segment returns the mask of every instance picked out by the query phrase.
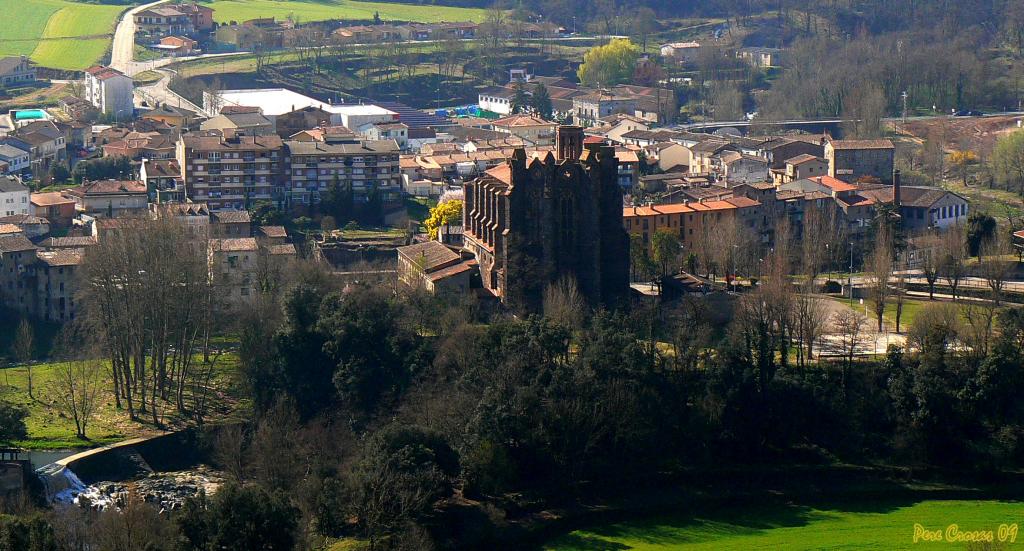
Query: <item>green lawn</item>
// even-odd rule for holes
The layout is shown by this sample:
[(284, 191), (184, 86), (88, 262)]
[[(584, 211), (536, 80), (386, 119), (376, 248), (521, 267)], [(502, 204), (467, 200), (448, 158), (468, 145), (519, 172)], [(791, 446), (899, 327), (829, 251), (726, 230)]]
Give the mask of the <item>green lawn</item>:
[(82, 69), (99, 61), (107, 51), (116, 21), (124, 6), (79, 3), (65, 0), (0, 0), (0, 11), (8, 23), (0, 29), (0, 55), (30, 55), (32, 60), (43, 66), (62, 69)]
[(410, 219), (417, 221), (422, 223), (430, 214), (430, 209), (435, 207), (438, 202), (434, 199), (415, 197), (405, 198), (405, 203)]
[[(0, 369), (0, 398), (28, 409), (30, 414), (26, 421), (29, 434), (27, 440), (14, 443), (26, 449), (63, 449), (107, 444), (128, 438), (158, 433), (158, 429), (149, 422), (149, 416), (144, 416), (147, 422), (132, 422), (125, 411), (116, 408), (106, 372), (102, 376), (101, 405), (95, 417), (87, 428), (88, 442), (76, 438), (73, 422), (51, 405), (52, 388), (57, 364), (36, 364), (32, 366), (34, 398), (28, 397), (28, 369), (24, 366)], [(214, 388), (212, 411), (218, 412), (215, 417), (230, 417), (245, 408), (243, 402), (238, 398), (241, 394), (238, 378), (238, 356), (229, 352), (219, 358), (212, 384)], [(167, 427), (180, 427), (188, 421), (178, 416), (173, 404), (161, 404), (160, 412)]]
[[(900, 321), (900, 328), (901, 332), (906, 332), (913, 322), (917, 315), (929, 302), (927, 299), (920, 300), (916, 299), (904, 298)], [(884, 315), (887, 324), (890, 324), (891, 329), (895, 329), (896, 307), (896, 302), (891, 298), (886, 304)], [(874, 308), (874, 303), (868, 305), (869, 315), (873, 316)]]
[[(816, 549), (848, 550), (861, 549), (969, 549), (965, 543), (914, 541), (915, 523), (927, 530), (941, 530), (944, 540), (948, 526), (955, 523), (963, 531), (990, 530), (997, 541), (1000, 524), (1024, 523), (1024, 503), (996, 501), (925, 500), (916, 502), (910, 501), (848, 503), (838, 506), (813, 506), (785, 505), (737, 508), (696, 515), (685, 514), (669, 515), (575, 531), (555, 539), (543, 548), (550, 551), (629, 550), (653, 551), (685, 549), (702, 550), (793, 550)], [(985, 547), (991, 549), (1024, 547), (1024, 533), (1020, 533), (1013, 544), (1006, 543), (1007, 547)]]
[(948, 180), (941, 183), (941, 187), (961, 195), (970, 200), (974, 211), (985, 212), (1000, 220), (1004, 220), (1007, 215), (1020, 216), (1024, 202), (1018, 193), (997, 189), (991, 189), (979, 185), (965, 186), (960, 181)]
[(485, 13), (483, 9), (449, 7), (443, 6), (402, 4), (383, 2), (367, 2), (352, 0), (297, 0), (289, 1), (267, 0), (215, 0), (206, 4), (214, 9), (214, 17), (217, 22), (240, 21), (263, 17), (274, 17), (282, 21), (290, 16), (302, 22), (333, 19), (372, 19), (377, 12), (381, 19), (423, 22), (482, 20)]

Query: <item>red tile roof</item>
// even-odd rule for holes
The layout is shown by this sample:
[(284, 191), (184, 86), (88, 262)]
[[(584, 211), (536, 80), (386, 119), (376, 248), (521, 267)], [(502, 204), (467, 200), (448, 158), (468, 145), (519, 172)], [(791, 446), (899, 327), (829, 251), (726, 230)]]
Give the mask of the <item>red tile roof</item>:
[(859, 189), (855, 186), (847, 183), (831, 176), (823, 175), (825, 176), (818, 176), (809, 178), (809, 180), (829, 188), (836, 192), (853, 191)]

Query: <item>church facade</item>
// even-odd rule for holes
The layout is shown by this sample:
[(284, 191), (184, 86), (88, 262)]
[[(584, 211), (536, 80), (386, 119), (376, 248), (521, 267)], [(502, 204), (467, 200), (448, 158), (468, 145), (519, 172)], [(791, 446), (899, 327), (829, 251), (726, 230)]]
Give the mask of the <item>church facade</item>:
[(485, 175), (465, 185), (464, 217), (465, 247), (474, 254), (479, 264), (483, 286), (514, 311), (520, 313), (542, 312), (545, 289), (563, 280), (572, 279), (590, 306), (616, 307), (628, 298), (629, 240), (622, 224), (622, 190), (618, 183), (618, 167), (614, 148), (596, 144), (584, 148), (582, 127), (564, 126), (557, 130), (556, 154), (528, 157), (525, 150), (519, 148), (507, 163), (487, 171)]

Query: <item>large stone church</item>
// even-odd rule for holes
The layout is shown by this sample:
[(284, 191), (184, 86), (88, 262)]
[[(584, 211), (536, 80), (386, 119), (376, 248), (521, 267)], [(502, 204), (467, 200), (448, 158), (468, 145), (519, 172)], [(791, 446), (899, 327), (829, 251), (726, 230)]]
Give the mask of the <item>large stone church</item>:
[(484, 287), (517, 313), (542, 312), (545, 289), (565, 278), (574, 279), (579, 290), (590, 306), (616, 307), (628, 297), (629, 241), (622, 222), (622, 191), (617, 181), (618, 167), (613, 148), (594, 143), (584, 150), (582, 127), (562, 125), (557, 132), (556, 154), (549, 152), (528, 157), (524, 149), (518, 149), (506, 164), (490, 169), (481, 177), (465, 185), (464, 222), (465, 246), (477, 259)]

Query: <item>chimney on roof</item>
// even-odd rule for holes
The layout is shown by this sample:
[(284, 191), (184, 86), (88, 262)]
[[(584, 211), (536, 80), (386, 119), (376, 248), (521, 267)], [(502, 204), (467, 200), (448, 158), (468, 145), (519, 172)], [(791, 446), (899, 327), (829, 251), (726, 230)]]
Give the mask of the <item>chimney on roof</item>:
[(895, 169), (893, 173), (893, 204), (896, 209), (899, 209), (901, 205), (901, 174), (899, 169)]

